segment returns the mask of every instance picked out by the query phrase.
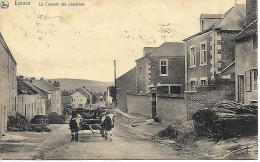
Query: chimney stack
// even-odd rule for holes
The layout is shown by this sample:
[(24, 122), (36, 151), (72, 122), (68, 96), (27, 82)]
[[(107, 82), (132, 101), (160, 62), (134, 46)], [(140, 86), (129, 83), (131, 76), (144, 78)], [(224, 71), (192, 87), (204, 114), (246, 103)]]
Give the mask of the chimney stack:
[(31, 77), (31, 80), (35, 80), (35, 77)]
[(85, 85), (83, 85), (83, 88), (86, 89)]
[(22, 80), (24, 80), (24, 76), (20, 76), (18, 77)]

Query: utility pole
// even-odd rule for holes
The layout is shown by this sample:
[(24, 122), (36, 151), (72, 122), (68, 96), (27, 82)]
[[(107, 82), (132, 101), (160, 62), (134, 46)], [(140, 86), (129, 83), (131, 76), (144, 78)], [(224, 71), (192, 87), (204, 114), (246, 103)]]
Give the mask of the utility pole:
[(117, 92), (116, 79), (116, 60), (114, 60), (114, 77), (115, 91), (115, 107), (117, 107)]

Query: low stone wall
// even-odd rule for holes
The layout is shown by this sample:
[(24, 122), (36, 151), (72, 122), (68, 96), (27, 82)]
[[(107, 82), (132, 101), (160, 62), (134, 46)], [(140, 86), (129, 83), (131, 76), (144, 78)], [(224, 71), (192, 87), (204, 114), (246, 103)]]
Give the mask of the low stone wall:
[(198, 86), (196, 87), (196, 91), (185, 91), (184, 94), (185, 101), (186, 105), (187, 113), (188, 120), (189, 120), (193, 117), (192, 116), (197, 110), (206, 108), (210, 108), (216, 103), (220, 101), (234, 101), (235, 99), (235, 83), (233, 82), (228, 81), (226, 82), (222, 82), (222, 83), (215, 86)]
[(142, 116), (150, 118), (152, 117), (152, 106), (149, 94), (127, 94), (127, 109), (129, 114), (141, 115)]
[(158, 96), (157, 99), (157, 115), (160, 119), (162, 123), (169, 124), (178, 122), (182, 122), (187, 121), (187, 113), (185, 104), (185, 100), (182, 98), (170, 97), (166, 97)]

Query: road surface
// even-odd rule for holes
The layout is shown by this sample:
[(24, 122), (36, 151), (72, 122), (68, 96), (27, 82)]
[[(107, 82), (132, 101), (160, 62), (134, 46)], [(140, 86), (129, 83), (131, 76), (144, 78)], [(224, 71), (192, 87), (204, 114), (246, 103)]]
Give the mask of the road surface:
[(175, 155), (174, 156), (174, 151), (169, 147), (156, 143), (145, 140), (139, 139), (132, 135), (126, 131), (121, 131), (123, 129), (115, 128), (113, 132), (113, 142), (110, 142), (103, 139), (99, 133), (97, 133), (94, 138), (89, 131), (81, 132), (79, 134), (79, 142), (73, 141), (75, 142), (70, 142), (70, 132), (67, 125), (64, 124), (59, 128), (53, 132), (50, 136), (43, 141), (39, 145), (36, 149), (27, 155), (31, 159), (95, 159), (184, 159)]

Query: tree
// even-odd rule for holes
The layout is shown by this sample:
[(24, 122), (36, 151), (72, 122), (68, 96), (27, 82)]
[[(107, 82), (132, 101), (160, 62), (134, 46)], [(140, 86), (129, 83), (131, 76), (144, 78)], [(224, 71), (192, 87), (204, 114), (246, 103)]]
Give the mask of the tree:
[(114, 99), (116, 95), (115, 92), (115, 87), (113, 86), (112, 86), (108, 87), (108, 88), (110, 92), (111, 93), (107, 95), (111, 95), (109, 96), (113, 97), (113, 99)]
[(61, 96), (70, 96), (71, 95), (70, 92), (66, 91), (68, 90), (64, 90), (61, 92)]
[(47, 81), (50, 83), (51, 83), (51, 80)]
[(60, 85), (59, 81), (54, 81), (54, 83), (52, 85), (56, 87), (60, 87)]

